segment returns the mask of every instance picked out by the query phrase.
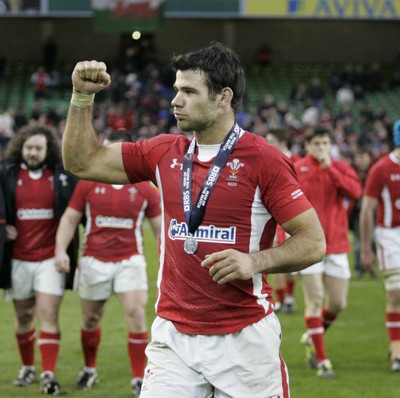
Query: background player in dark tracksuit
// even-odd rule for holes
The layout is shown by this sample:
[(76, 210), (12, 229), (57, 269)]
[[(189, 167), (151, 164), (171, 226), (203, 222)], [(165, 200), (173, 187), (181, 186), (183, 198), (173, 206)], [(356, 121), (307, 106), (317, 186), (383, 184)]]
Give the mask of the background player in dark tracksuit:
[(55, 235), (59, 220), (66, 207), (77, 181), (62, 169), (60, 146), (60, 139), (52, 129), (42, 126), (28, 126), (21, 129), (10, 142), (0, 176), (2, 189), (4, 194), (6, 214), (6, 238), (1, 265), (1, 287), (7, 290), (13, 300), (16, 316), (16, 337), (23, 366), (13, 384), (20, 387), (28, 386), (37, 378), (34, 362), (35, 333), (34, 319), (36, 314), (40, 324), (39, 343), (42, 370), (41, 377), (41, 393), (55, 395), (59, 393), (60, 387), (54, 376), (60, 341), (60, 332), (58, 320), (59, 309), (65, 287), (72, 287), (72, 283), (78, 249), (78, 237), (76, 233), (69, 249), (73, 265), (69, 274), (61, 273), (56, 270), (54, 262)]

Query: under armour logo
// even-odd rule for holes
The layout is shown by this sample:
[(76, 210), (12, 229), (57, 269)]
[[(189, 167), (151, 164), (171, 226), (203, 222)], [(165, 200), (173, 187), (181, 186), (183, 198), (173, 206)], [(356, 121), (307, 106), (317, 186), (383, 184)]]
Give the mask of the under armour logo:
[(169, 166), (173, 169), (176, 167), (174, 166), (178, 166), (180, 169), (181, 171), (183, 167), (182, 163), (179, 163), (177, 160), (179, 159), (175, 158), (172, 160), (172, 164)]

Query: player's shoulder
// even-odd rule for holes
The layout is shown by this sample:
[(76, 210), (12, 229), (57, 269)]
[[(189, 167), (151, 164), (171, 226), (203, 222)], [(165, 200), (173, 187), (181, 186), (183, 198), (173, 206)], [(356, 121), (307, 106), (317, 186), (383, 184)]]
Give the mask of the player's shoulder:
[(148, 144), (152, 146), (167, 145), (174, 145), (179, 144), (181, 143), (186, 144), (191, 141), (186, 137), (186, 136), (178, 134), (160, 134), (153, 137), (146, 139), (142, 141), (137, 141), (136, 143), (143, 145), (147, 145)]
[(177, 134), (161, 134), (150, 138), (139, 141), (133, 142), (124, 142), (122, 148), (122, 153), (128, 153), (135, 152), (138, 150), (143, 154), (152, 154), (156, 153), (157, 157), (161, 156), (166, 153), (172, 151), (180, 151), (185, 150), (189, 146), (190, 140), (186, 136)]
[(279, 149), (272, 145), (268, 143), (265, 137), (256, 134), (248, 131), (245, 131), (239, 142), (242, 144), (242, 148), (245, 148), (248, 152), (254, 156), (258, 155), (266, 159), (271, 160), (271, 158), (284, 158), (285, 156)]

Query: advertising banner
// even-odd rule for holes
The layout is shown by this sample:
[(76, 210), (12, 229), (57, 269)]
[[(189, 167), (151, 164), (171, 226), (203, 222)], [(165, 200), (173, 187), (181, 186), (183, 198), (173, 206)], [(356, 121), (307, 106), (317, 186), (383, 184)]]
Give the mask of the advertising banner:
[(291, 18), (334, 19), (382, 19), (395, 20), (400, 19), (400, 0), (245, 0), (244, 5), (244, 15), (248, 17), (264, 17)]

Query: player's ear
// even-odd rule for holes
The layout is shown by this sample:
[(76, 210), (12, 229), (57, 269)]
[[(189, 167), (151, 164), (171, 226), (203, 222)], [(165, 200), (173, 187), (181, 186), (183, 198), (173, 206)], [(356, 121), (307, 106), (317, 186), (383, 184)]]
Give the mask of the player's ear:
[(222, 105), (228, 105), (230, 106), (233, 96), (233, 92), (231, 88), (227, 87), (226, 87), (221, 90), (221, 99), (220, 101)]

